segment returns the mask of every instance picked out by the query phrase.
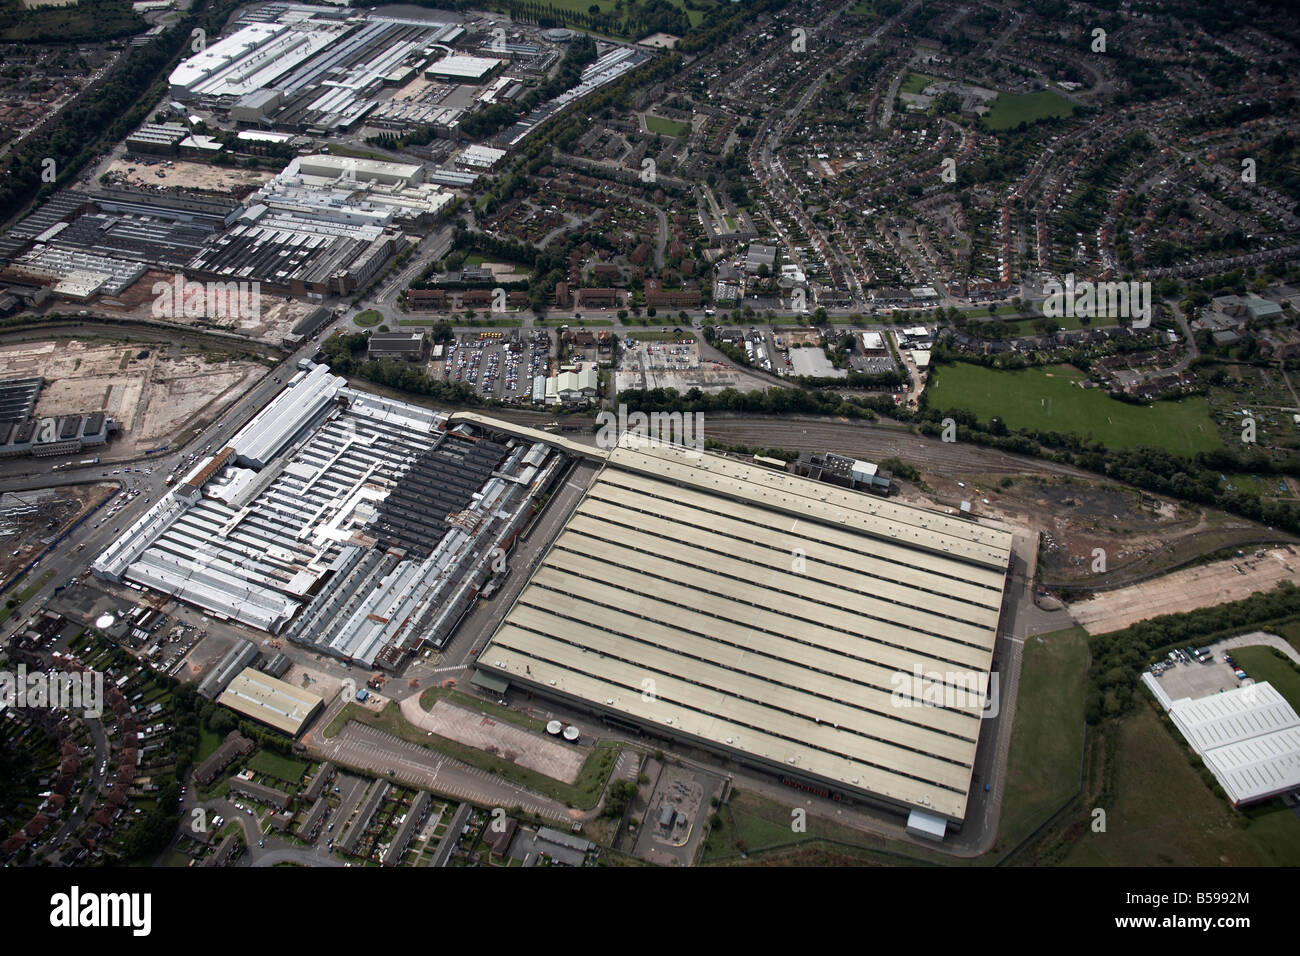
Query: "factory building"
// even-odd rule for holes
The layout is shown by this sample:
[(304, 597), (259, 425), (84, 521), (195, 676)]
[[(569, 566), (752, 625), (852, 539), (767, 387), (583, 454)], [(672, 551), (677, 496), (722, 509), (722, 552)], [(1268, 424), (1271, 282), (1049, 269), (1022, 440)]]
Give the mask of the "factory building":
[(17, 422), (0, 421), (0, 457), (27, 456), (39, 458), (71, 454), (105, 445), (111, 433), (117, 432), (118, 424), (102, 412), (95, 412), (90, 414), (43, 418), (33, 418)]
[(406, 232), (422, 232), (455, 200), (451, 192), (435, 184), (422, 182), (423, 168), (417, 164), (392, 163), (326, 155), (296, 157), (276, 177), (247, 199), (247, 206), (230, 228), (201, 248), (184, 267), (187, 275), (203, 279), (259, 281), (268, 291), (306, 296), (347, 295), (366, 287), (394, 255), (407, 246)]
[(465, 148), (454, 160), (457, 164), (478, 172), (490, 172), (505, 156), (507, 151), (481, 145), (472, 145)]
[(97, 295), (119, 295), (139, 279), (149, 267), (182, 269), (206, 243), (237, 218), (244, 208), (236, 201), (180, 192), (167, 195), (147, 194), (125, 189), (101, 189), (87, 193), (61, 193), (13, 228), (0, 246), (0, 254), (10, 259), (2, 274), (14, 281), (47, 286), (54, 295), (83, 302)]
[(0, 380), (0, 422), (15, 423), (24, 421), (31, 416), (35, 408), (44, 380), (39, 377)]
[(135, 154), (173, 156), (177, 155), (179, 143), (190, 134), (186, 125), (175, 123), (160, 124), (147, 123), (138, 130), (126, 137), (125, 142), (128, 153)]
[(1149, 670), (1141, 677), (1192, 749), (1200, 756), (1235, 808), (1261, 802), (1300, 788), (1300, 716), (1287, 700), (1269, 682), (1249, 683), (1198, 698), (1183, 697), (1173, 700)]
[(326, 366), (303, 362), (304, 369), (217, 454), (203, 462), (129, 528), (94, 563), (93, 572), (102, 579), (132, 582), (194, 604), (209, 614), (275, 633), (348, 661), (394, 669), (417, 648), (444, 643), (494, 571), (497, 555), (508, 551), (536, 504), (568, 461), (543, 443), (512, 439), (499, 443), (446, 429), (445, 417), (430, 410), (353, 390)]
[(418, 361), (423, 360), (427, 353), (428, 343), (424, 332), (418, 331), (374, 332), (369, 336), (367, 344), (367, 358), (379, 360), (395, 360)]
[(174, 99), (228, 112), (231, 121), (242, 126), (326, 135), (355, 129), (375, 107), (379, 97), (400, 78), (411, 74), (429, 59), (436, 44), (450, 43), (464, 30), (456, 24), (418, 21), (375, 15), (352, 15), (293, 3), (262, 8), (265, 16), (245, 14), (238, 30), (182, 62), (169, 77)]
[(218, 703), (295, 738), (323, 706), (324, 698), (260, 672), (250, 667), (236, 676), (217, 699)]
[(477, 660), (480, 673), (599, 714), (612, 723), (670, 737), (758, 767), (795, 784), (959, 825), (966, 812), (1012, 545), (1009, 531), (902, 505), (714, 455), (623, 436)]
[(425, 78), (457, 83), (482, 83), (503, 67), (507, 61), (492, 57), (481, 57), (462, 55), (449, 55), (425, 67), (424, 74)]

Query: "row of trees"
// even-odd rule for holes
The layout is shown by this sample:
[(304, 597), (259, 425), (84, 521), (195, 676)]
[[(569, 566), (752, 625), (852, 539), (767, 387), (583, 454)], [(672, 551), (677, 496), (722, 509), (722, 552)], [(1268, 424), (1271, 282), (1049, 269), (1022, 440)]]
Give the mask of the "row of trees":
[[(0, 221), (8, 221), (34, 199), (39, 203), (72, 179), (92, 159), (104, 141), (120, 141), (147, 116), (149, 107), (165, 93), (165, 77), (183, 56), (189, 55), (192, 29), (202, 28), (215, 37), (240, 0), (209, 0), (199, 3), (176, 24), (151, 43), (125, 51), (119, 64), (99, 86), (63, 111), (48, 129), (33, 136), (11, 154), (6, 168), (0, 171)], [(47, 159), (54, 161), (54, 182), (46, 182)]]
[(1138, 622), (1125, 629), (1096, 637), (1091, 640), (1092, 661), (1085, 710), (1088, 723), (1094, 725), (1106, 718), (1120, 717), (1131, 709), (1136, 699), (1141, 670), (1160, 652), (1176, 647), (1201, 644), (1210, 636), (1230, 631), (1242, 631), (1270, 622), (1300, 614), (1300, 588), (1289, 582), (1282, 582), (1271, 591), (1257, 593), (1243, 600), (1209, 607), (1185, 613), (1165, 615)]
[[(1293, 533), (1300, 533), (1300, 508), (1285, 501), (1270, 501), (1239, 491), (1228, 491), (1220, 476), (1229, 472), (1300, 475), (1300, 464), (1292, 458), (1277, 461), (1253, 449), (1221, 449), (1187, 458), (1156, 447), (1110, 449), (1103, 443), (1072, 433), (1027, 429), (1011, 430), (999, 419), (981, 423), (971, 411), (963, 408), (936, 409), (928, 406), (928, 392), (922, 395), (918, 419), (920, 433), (939, 438), (944, 433), (943, 419), (951, 418), (956, 425), (956, 439), (1015, 453), (1047, 458), (1101, 474), (1147, 491), (1217, 508)], [(942, 373), (942, 365), (932, 365), (931, 376)]]

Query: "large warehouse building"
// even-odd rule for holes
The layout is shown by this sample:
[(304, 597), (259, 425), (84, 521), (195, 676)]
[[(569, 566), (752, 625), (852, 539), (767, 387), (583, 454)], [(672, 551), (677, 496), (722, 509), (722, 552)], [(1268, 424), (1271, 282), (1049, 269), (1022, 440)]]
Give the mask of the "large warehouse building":
[(945, 823), (960, 824), (966, 809), (1012, 545), (1010, 532), (680, 447), (637, 443), (625, 438), (608, 460), (478, 659), (479, 672), (599, 713), (606, 719), (686, 741), (774, 772), (793, 782), (902, 809)]
[(562, 469), (567, 458), (542, 442), (511, 439), (498, 443), (449, 429), (444, 415), (349, 388), (325, 366), (304, 362), (304, 369), (220, 451), (202, 463), (131, 526), (91, 566), (98, 577), (164, 592), (214, 615), (279, 635), (348, 661), (396, 669), (417, 648), (444, 643), (491, 574), (496, 556), (509, 550), (536, 503)]
[(291, 736), (297, 736), (323, 705), (322, 697), (260, 672), (250, 667), (236, 676), (218, 699), (218, 703)]
[(1300, 788), (1300, 715), (1269, 682), (1250, 684), (1195, 699), (1188, 697), (1172, 700), (1149, 670), (1141, 677), (1194, 750), (1199, 754), (1235, 807), (1257, 803)]

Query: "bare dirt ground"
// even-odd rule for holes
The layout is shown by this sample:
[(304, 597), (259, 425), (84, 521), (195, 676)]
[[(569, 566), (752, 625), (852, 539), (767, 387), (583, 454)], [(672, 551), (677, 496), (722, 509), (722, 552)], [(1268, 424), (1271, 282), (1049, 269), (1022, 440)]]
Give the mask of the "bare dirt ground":
[(102, 411), (119, 422), (123, 433), (111, 445), (115, 454), (130, 454), (145, 450), (178, 434), (194, 417), (209, 409), (214, 413), (242, 393), (265, 371), (259, 364), (235, 361), (208, 362), (202, 355), (189, 354), (170, 346), (106, 344), (98, 340), (72, 340), (25, 343), (0, 348), (0, 377), (41, 376), (46, 380), (34, 413), (38, 416), (55, 416)]
[(541, 735), (460, 707), (439, 698), (427, 713), (420, 708), (418, 695), (412, 695), (401, 702), (402, 715), (413, 725), (466, 745), (494, 754), (555, 779), (571, 783), (577, 779), (584, 759), (584, 751), (557, 743)]
[(175, 160), (172, 166), (166, 167), (160, 162), (153, 166), (148, 166), (139, 161), (117, 158), (101, 171), (115, 177), (115, 185), (128, 184), (149, 187), (153, 189), (183, 187), (187, 189), (236, 194), (253, 191), (268, 182), (275, 174), (271, 171), (217, 166), (208, 164)]
[(180, 294), (176, 294), (175, 275), (169, 272), (149, 271), (114, 300), (101, 303), (107, 308), (135, 318), (161, 320), (203, 328), (220, 328), (277, 345), (291, 332), (295, 324), (318, 307), (314, 304), (297, 300), (286, 301), (285, 297), (268, 293), (253, 295), (251, 288), (236, 294), (215, 294), (210, 305), (205, 285), (196, 282), (182, 283)]
[(820, 331), (793, 326), (791, 327), (772, 327), (773, 336), (779, 336), (785, 343), (796, 346), (809, 345), (821, 345), (821, 335)]
[(530, 276), (530, 272), (526, 270), (518, 271), (516, 266), (508, 263), (496, 262), (484, 262), (482, 267), (490, 269), (497, 280), (503, 282), (509, 282), (526, 281)]
[(1300, 561), (1291, 549), (1275, 548), (1266, 551), (1262, 557), (1247, 556), (1208, 564), (1170, 574), (1153, 581), (1098, 594), (1088, 600), (1072, 604), (1069, 608), (1072, 618), (1091, 634), (1100, 634), (1124, 628), (1137, 621), (1164, 614), (1181, 612), (1242, 599), (1256, 592), (1270, 589), (1282, 580), (1294, 582), (1300, 579)]

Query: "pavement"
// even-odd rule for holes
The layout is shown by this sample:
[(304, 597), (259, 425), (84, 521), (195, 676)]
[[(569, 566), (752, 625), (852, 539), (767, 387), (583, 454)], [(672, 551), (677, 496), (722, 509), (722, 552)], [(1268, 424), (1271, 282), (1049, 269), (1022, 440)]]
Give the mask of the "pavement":
[(518, 806), (525, 812), (558, 821), (571, 821), (585, 818), (591, 814), (568, 808), (558, 801), (510, 783), (490, 773), (373, 727), (353, 721), (345, 725), (334, 738), (314, 743), (310, 749), (318, 757), (400, 783), (484, 806), (510, 808)]

